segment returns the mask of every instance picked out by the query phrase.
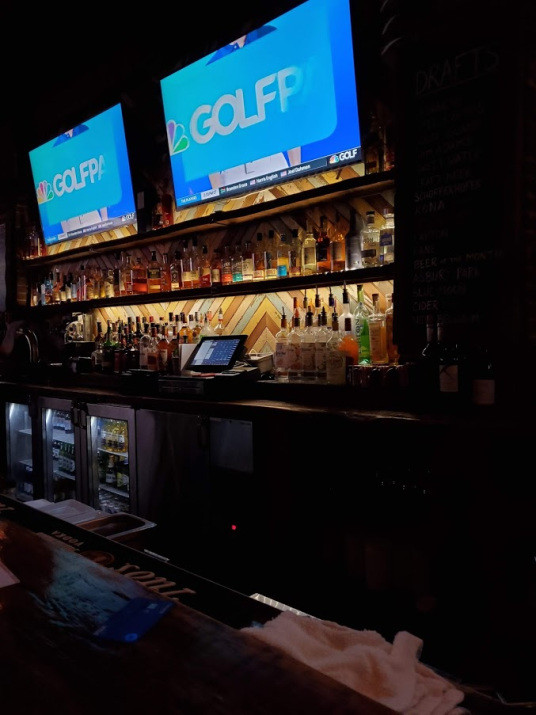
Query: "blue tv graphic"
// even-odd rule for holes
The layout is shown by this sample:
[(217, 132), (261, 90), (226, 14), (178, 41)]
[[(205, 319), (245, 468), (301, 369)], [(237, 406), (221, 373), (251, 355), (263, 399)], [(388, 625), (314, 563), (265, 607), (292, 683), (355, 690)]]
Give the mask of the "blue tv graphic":
[(135, 225), (135, 206), (121, 105), (118, 104), (35, 149), (29, 152), (40, 217), (45, 242), (49, 244), (125, 225)]
[(338, 156), (330, 163), (360, 160), (360, 138), (349, 0), (310, 0), (247, 35), (243, 45), (232, 43), (161, 80), (161, 88), (176, 199), (178, 206), (211, 199), (232, 191), (292, 176), (292, 167), (313, 171), (326, 167), (330, 157)]

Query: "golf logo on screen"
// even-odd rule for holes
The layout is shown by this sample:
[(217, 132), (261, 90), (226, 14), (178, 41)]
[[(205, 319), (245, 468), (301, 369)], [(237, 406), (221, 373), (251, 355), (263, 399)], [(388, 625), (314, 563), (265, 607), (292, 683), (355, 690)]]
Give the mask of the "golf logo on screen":
[(50, 201), (56, 196), (60, 197), (67, 193), (71, 193), (85, 188), (88, 182), (92, 184), (98, 181), (100, 181), (105, 171), (105, 162), (104, 157), (102, 154), (97, 158), (91, 158), (80, 163), (78, 167), (74, 166), (56, 174), (52, 181), (52, 185), (47, 181), (40, 181), (37, 187), (37, 199), (40, 204)]
[[(289, 97), (298, 94), (303, 85), (303, 72), (298, 66), (290, 66), (257, 80), (254, 86), (254, 107), (256, 111), (248, 115), (243, 88), (237, 88), (234, 94), (230, 93), (223, 94), (212, 104), (200, 104), (194, 111), (189, 122), (190, 137), (198, 144), (207, 144), (215, 135), (226, 136), (231, 135), (237, 128), (244, 129), (263, 122), (267, 119), (266, 106), (274, 101), (277, 112), (286, 113), (289, 108)], [(167, 129), (170, 154), (174, 155), (185, 151), (191, 144), (186, 135), (184, 125), (169, 119)]]

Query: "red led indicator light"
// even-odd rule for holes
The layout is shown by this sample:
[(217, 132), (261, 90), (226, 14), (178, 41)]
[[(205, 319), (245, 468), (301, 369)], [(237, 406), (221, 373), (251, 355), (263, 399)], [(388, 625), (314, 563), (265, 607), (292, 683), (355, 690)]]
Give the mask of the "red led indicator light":
[(237, 526), (234, 524), (231, 525), (231, 530), (235, 531), (237, 530)]

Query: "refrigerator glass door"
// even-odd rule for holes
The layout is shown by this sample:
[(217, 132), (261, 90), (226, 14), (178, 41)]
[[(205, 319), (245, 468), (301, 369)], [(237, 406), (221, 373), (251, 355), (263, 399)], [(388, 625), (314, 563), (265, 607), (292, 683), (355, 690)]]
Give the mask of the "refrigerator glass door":
[(103, 415), (91, 414), (91, 408), (87, 417), (90, 502), (94, 508), (110, 513), (133, 512), (135, 501), (135, 459), (132, 454), (134, 449), (133, 440), (133, 410), (109, 407)]
[(6, 403), (5, 408), (6, 412), (7, 466), (7, 475), (5, 493), (21, 501), (27, 501), (34, 498), (33, 455), (32, 446), (32, 423), (28, 405), (15, 403)]
[(78, 499), (77, 486), (77, 457), (75, 445), (75, 430), (70, 409), (67, 404), (64, 408), (47, 407), (43, 411), (45, 482), (45, 494), (48, 501), (59, 502), (68, 499)]

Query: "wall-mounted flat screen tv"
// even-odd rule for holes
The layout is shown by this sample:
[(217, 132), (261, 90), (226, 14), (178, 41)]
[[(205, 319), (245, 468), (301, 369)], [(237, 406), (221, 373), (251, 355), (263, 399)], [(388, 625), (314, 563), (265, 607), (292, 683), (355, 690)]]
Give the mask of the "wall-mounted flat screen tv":
[(137, 232), (136, 210), (121, 105), (117, 104), (32, 150), (29, 155), (44, 240), (47, 245), (132, 225)]
[(214, 52), (162, 79), (161, 89), (176, 203), (178, 208), (231, 195), (246, 193), (340, 165), (361, 162), (361, 149), (350, 0), (309, 0)]

